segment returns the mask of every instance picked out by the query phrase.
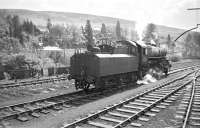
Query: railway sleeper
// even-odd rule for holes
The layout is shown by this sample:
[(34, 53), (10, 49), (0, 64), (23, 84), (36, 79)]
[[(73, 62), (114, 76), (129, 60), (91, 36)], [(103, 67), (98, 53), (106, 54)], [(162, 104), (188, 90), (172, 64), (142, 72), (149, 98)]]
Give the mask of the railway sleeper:
[(36, 109), (37, 108), (30, 105), (24, 105), (24, 109), (25, 108), (32, 111)]
[[(99, 123), (113, 126), (119, 123), (120, 122), (116, 122), (113, 120), (114, 121), (110, 121), (113, 119), (108, 120), (110, 119), (105, 120), (107, 119), (102, 119), (98, 118), (93, 121), (95, 122), (99, 122)], [(116, 119), (116, 121), (117, 121), (117, 120)]]
[(200, 108), (200, 106), (196, 104), (192, 104), (192, 107), (195, 108)]
[(200, 127), (200, 123), (198, 122), (193, 121), (189, 121), (189, 123), (191, 126)]
[(185, 116), (181, 114), (177, 114), (176, 113), (175, 118), (183, 121), (184, 117)]
[(193, 120), (200, 121), (200, 117), (194, 116), (190, 116), (190, 119)]
[(185, 104), (181, 104), (180, 106), (179, 104), (178, 110), (186, 110), (188, 106)]
[(122, 108), (118, 108), (115, 110), (127, 113), (130, 113), (135, 114), (139, 112), (140, 111), (130, 110)]
[(181, 104), (189, 104), (189, 101), (181, 101)]
[(22, 122), (25, 122), (29, 120), (27, 116), (28, 115), (18, 115), (17, 117), (17, 121), (18, 120)]
[(157, 96), (146, 95), (143, 97), (155, 99), (161, 99), (159, 98), (161, 97)]
[(150, 111), (158, 113), (159, 111), (160, 113), (160, 110), (155, 108), (151, 108), (153, 109), (150, 109)]
[(146, 107), (137, 106), (129, 105), (125, 105), (122, 107), (132, 108), (133, 109), (137, 109), (141, 110), (145, 108)]
[(28, 110), (22, 107), (14, 106), (16, 107), (13, 107), (14, 112), (15, 111), (22, 112), (26, 112)]
[(150, 120), (149, 118), (145, 117), (139, 117), (138, 120), (146, 122)]
[(153, 101), (143, 100), (137, 99), (136, 98), (135, 102), (145, 103), (146, 104), (151, 104), (155, 102)]
[(156, 116), (156, 114), (152, 112), (147, 112), (145, 113), (144, 114), (144, 115), (152, 117)]
[(39, 113), (35, 112), (30, 113), (31, 116), (37, 118), (41, 117), (40, 116)]
[(177, 111), (176, 113), (178, 114), (185, 115), (186, 113), (186, 111)]
[(63, 109), (61, 108), (63, 107), (59, 106), (56, 105), (52, 107), (52, 109), (58, 111)]
[(110, 128), (112, 126), (104, 124), (92, 121), (88, 121), (88, 125), (89, 124), (93, 126), (105, 128)]
[(178, 98), (174, 98), (170, 96), (170, 97), (166, 99), (168, 100), (174, 101)]
[(164, 109), (167, 107), (163, 105), (156, 105), (155, 107), (157, 108)]
[(160, 104), (162, 105), (169, 106), (170, 104), (169, 103), (161, 102)]
[(129, 102), (129, 104), (141, 106), (146, 106), (146, 107), (150, 105), (150, 104), (145, 103), (141, 102)]
[(198, 116), (200, 117), (200, 112), (191, 112), (191, 115)]
[(120, 123), (124, 121), (123, 120), (115, 119), (103, 116), (98, 117), (103, 120), (104, 120), (112, 122)]
[(198, 98), (194, 97), (194, 100), (199, 101), (200, 101), (200, 98)]
[(108, 112), (109, 115), (119, 117), (127, 118), (132, 117), (128, 115), (115, 112)]
[(198, 101), (194, 100), (193, 104), (198, 105), (200, 105), (200, 101)]
[(148, 96), (152, 96), (159, 97), (164, 97), (166, 95), (164, 94), (157, 94), (151, 93), (149, 94), (148, 95)]
[(147, 98), (143, 97), (138, 98), (141, 100), (154, 101), (156, 101), (156, 99)]
[(47, 114), (51, 112), (46, 109), (42, 109), (40, 112), (44, 114)]
[(143, 124), (137, 123), (132, 122), (130, 125), (134, 127), (141, 127), (142, 125)]
[(164, 101), (164, 102), (169, 103), (175, 102), (172, 100), (167, 99), (165, 100)]

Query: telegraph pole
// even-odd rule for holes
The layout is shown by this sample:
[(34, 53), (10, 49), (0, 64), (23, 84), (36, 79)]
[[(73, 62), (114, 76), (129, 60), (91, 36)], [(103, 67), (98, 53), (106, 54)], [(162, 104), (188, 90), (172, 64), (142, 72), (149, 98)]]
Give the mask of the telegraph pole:
[(186, 10), (200, 10), (200, 8), (189, 8)]

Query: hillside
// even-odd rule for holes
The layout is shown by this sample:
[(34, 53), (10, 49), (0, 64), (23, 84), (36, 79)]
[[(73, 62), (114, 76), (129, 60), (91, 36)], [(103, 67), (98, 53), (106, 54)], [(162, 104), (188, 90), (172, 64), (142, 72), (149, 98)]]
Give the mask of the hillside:
[(13, 14), (18, 15), (23, 19), (28, 19), (32, 20), (35, 24), (41, 27), (47, 26), (46, 25), (47, 19), (50, 18), (53, 24), (70, 24), (79, 26), (84, 25), (85, 25), (87, 19), (89, 19), (91, 22), (93, 27), (100, 27), (102, 23), (104, 23), (109, 26), (115, 26), (118, 19), (119, 20), (120, 20), (121, 25), (126, 28), (129, 27), (135, 28), (135, 22), (121, 19), (114, 18), (101, 16), (92, 15), (75, 13), (61, 12), (40, 11), (35, 11), (16, 9), (0, 9), (0, 13), (15, 15)]
[(168, 33), (169, 34), (173, 37), (174, 40), (176, 38), (185, 31), (185, 30), (177, 28), (169, 27), (161, 25), (157, 25), (157, 27), (159, 34), (165, 37), (167, 37)]
[[(121, 23), (122, 28), (126, 28), (133, 29), (135, 28), (135, 21), (133, 21), (121, 19), (109, 17), (92, 15), (86, 14), (73, 13), (65, 12), (59, 12), (41, 11), (36, 11), (17, 9), (0, 9), (0, 14), (9, 14), (14, 15), (14, 14), (18, 15), (23, 19), (29, 19), (33, 21), (34, 23), (35, 24), (41, 28), (44, 28), (46, 25), (47, 19), (50, 18), (54, 25), (55, 24), (71, 24), (79, 26), (84, 25), (85, 25), (87, 19), (89, 19), (90, 20), (93, 27), (94, 28), (100, 28), (102, 23), (104, 23), (108, 26), (115, 26), (117, 20), (120, 20), (120, 25)], [(158, 31), (160, 35), (165, 37), (169, 34), (174, 37), (176, 37), (185, 30), (164, 26), (158, 25)]]

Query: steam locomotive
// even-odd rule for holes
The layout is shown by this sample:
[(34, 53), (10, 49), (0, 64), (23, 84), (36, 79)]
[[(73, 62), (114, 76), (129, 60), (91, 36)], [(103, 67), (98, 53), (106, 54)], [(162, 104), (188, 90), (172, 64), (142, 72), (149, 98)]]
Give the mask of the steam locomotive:
[(75, 85), (76, 89), (81, 89), (88, 90), (92, 84), (95, 88), (106, 88), (112, 86), (120, 86), (122, 82), (125, 83), (137, 81), (139, 79), (141, 79), (150, 68), (158, 68), (164, 72), (167, 75), (170, 65), (169, 61), (165, 58), (167, 53), (166, 50), (153, 46), (148, 46), (139, 42), (123, 40), (123, 41), (116, 41), (117, 46), (114, 47), (109, 44), (103, 44), (99, 45), (96, 49), (88, 51), (84, 53), (75, 53), (71, 58), (70, 65), (70, 72), (69, 79), (75, 79)]

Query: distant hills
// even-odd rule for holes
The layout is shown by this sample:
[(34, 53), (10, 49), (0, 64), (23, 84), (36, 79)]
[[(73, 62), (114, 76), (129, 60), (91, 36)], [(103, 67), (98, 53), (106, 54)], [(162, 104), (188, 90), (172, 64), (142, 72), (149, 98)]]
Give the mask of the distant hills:
[[(100, 28), (102, 23), (105, 23), (107, 27), (108, 26), (115, 26), (117, 21), (118, 20), (119, 20), (122, 28), (134, 29), (135, 27), (135, 21), (126, 20), (122, 19), (109, 17), (92, 15), (86, 14), (75, 13), (63, 12), (39, 11), (35, 11), (20, 9), (0, 9), (0, 14), (4, 14), (19, 15), (21, 19), (28, 19), (34, 21), (32, 22), (38, 26), (38, 27), (43, 28), (46, 26), (47, 20), (49, 18), (50, 18), (53, 24), (67, 24), (79, 26), (83, 25), (83, 27), (86, 23), (86, 21), (88, 18), (91, 22), (93, 28), (96, 29), (96, 28), (99, 29)], [(176, 37), (181, 34), (184, 30), (182, 29), (174, 28), (165, 26), (157, 25), (157, 27), (158, 31), (161, 36), (165, 37), (169, 34), (175, 38)]]

